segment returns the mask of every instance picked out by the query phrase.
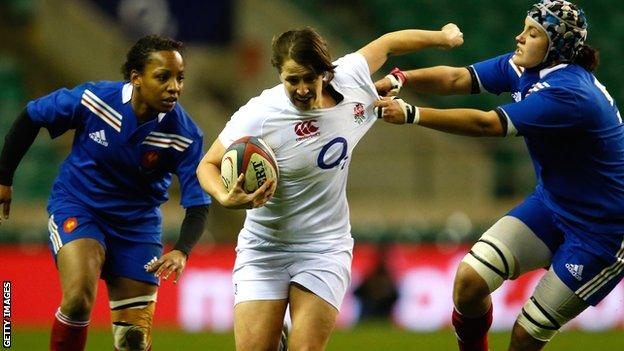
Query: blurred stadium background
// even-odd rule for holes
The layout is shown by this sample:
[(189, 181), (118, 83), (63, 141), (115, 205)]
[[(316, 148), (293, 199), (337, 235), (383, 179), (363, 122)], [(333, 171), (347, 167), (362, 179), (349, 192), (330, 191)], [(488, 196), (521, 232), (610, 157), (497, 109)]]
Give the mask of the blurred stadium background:
[[(385, 32), (410, 27), (436, 29), (452, 21), (464, 31), (465, 46), (452, 51), (432, 50), (391, 59), (384, 72), (397, 65), (405, 69), (441, 64), (465, 65), (512, 50), (530, 0), (481, 1), (477, 0), (237, 0), (207, 1), (177, 0), (0, 0), (0, 135), (4, 135), (27, 101), (57, 88), (91, 80), (121, 80), (120, 67), (127, 49), (138, 37), (152, 32), (172, 36), (186, 43), (186, 89), (181, 102), (203, 129), (209, 146), (231, 114), (251, 97), (279, 82), (269, 62), (271, 37), (292, 27), (314, 26), (327, 38), (334, 58), (355, 50)], [(534, 175), (522, 140), (476, 139), (452, 136), (421, 129), (377, 124), (357, 147), (352, 164), (348, 188), (353, 232), (356, 242), (353, 283), (340, 318), (340, 330), (328, 345), (330, 350), (453, 349), (455, 340), (449, 326), (451, 284), (454, 268), (471, 242), (534, 187)], [(22, 163), (16, 175), (11, 219), (0, 227), (0, 276), (12, 282), (13, 349), (20, 350), (44, 349), (47, 342), (47, 329), (60, 297), (54, 266), (46, 247), (47, 237), (45, 204), (50, 186), (71, 143), (71, 134), (52, 141), (42, 132)], [(230, 276), (234, 244), (245, 213), (241, 211), (226, 211), (215, 205), (211, 209), (210, 224), (179, 285), (163, 284), (156, 313), (155, 348), (172, 350), (233, 349)], [(601, 63), (597, 75), (617, 101), (624, 101), (623, 71), (624, 11), (620, 0), (577, 1), (587, 12), (590, 26), (588, 43), (601, 50)], [(624, 345), (624, 287), (623, 283), (600, 305), (582, 315), (546, 349), (557, 350), (623, 349)], [(497, 291), (494, 329), (503, 333), (494, 335), (493, 350), (506, 348), (506, 333), (541, 272), (536, 272)], [(460, 97), (409, 96), (410, 100), (437, 107), (468, 106), (485, 109), (510, 100), (508, 96), (480, 96)], [(88, 350), (109, 349), (110, 341), (105, 289), (101, 285)], [(182, 213), (175, 186), (164, 209), (165, 225), (164, 240), (170, 243), (176, 238)]]

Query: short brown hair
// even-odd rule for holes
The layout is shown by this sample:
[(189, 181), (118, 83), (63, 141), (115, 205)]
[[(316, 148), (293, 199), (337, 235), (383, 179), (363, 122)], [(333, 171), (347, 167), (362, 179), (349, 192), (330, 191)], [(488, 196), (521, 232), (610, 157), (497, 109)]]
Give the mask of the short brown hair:
[(336, 66), (332, 64), (332, 60), (327, 47), (327, 44), (317, 31), (310, 27), (288, 31), (274, 37), (272, 43), (272, 53), (271, 64), (280, 72), (285, 61), (289, 59), (293, 60), (298, 64), (309, 68), (317, 75), (323, 74), (327, 72), (333, 74)]

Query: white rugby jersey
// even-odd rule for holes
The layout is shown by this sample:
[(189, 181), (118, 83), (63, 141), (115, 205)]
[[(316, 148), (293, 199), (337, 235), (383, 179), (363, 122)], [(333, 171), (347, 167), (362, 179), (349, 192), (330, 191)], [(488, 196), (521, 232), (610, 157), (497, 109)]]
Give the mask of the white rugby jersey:
[(238, 243), (239, 247), (262, 246), (332, 242), (340, 248), (352, 246), (346, 190), (348, 167), (353, 149), (376, 120), (373, 110), (373, 104), (378, 98), (365, 57), (358, 53), (351, 53), (337, 60), (334, 79), (329, 84), (344, 97), (335, 107), (301, 111), (291, 103), (282, 84), (264, 91), (260, 96), (253, 98), (236, 112), (220, 134), (219, 139), (225, 147), (243, 136), (259, 136), (268, 143), (275, 153), (280, 176), (274, 197), (263, 207), (249, 210)]

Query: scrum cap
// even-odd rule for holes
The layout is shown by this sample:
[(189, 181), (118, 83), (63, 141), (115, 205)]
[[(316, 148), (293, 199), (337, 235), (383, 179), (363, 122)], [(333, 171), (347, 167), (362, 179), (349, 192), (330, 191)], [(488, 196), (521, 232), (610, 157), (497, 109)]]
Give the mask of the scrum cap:
[(574, 4), (570, 2), (562, 0), (543, 0), (535, 5), (528, 11), (527, 16), (532, 19), (543, 28), (549, 39), (549, 45), (547, 54), (544, 58), (543, 63), (549, 64), (556, 61), (567, 62), (571, 62), (576, 56), (578, 51), (585, 41), (587, 37), (587, 30), (588, 24), (583, 10), (579, 8)]

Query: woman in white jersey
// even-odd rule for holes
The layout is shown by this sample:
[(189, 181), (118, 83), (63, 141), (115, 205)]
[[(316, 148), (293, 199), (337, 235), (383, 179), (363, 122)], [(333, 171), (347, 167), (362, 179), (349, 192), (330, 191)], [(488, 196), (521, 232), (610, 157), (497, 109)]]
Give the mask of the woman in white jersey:
[[(451, 48), (463, 44), (462, 32), (453, 24), (448, 24), (439, 31), (406, 30), (389, 33), (373, 41), (361, 49), (332, 62), (325, 41), (311, 28), (288, 31), (273, 39), (272, 65), (277, 68), (281, 83), (249, 101), (234, 114), (199, 165), (197, 173), (202, 187), (226, 208), (249, 208), (244, 226), (239, 235), (233, 278), (235, 293), (235, 337), (237, 350), (273, 350), (277, 348), (286, 309), (289, 304), (292, 323), (289, 349), (323, 350), (327, 343), (350, 280), (353, 240), (351, 236), (346, 191), (348, 166), (353, 148), (376, 120), (372, 107), (378, 96), (370, 76), (384, 64), (388, 56), (405, 53), (429, 47)], [(235, 140), (248, 135), (262, 137), (275, 152), (280, 175), (277, 185), (268, 182), (251, 195), (242, 190), (242, 174), (235, 188), (228, 192), (220, 180), (220, 165), (225, 149)], [(402, 84), (401, 77), (393, 77), (397, 85)]]

